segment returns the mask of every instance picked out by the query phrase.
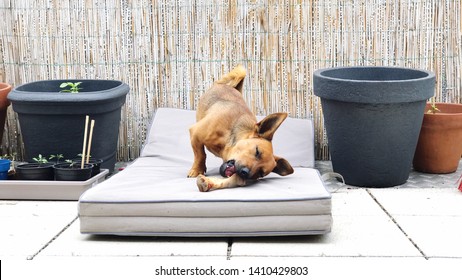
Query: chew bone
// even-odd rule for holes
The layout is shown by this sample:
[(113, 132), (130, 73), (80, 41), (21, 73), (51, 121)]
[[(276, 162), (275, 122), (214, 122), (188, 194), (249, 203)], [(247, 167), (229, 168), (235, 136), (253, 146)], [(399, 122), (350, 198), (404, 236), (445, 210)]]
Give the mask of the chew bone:
[(215, 190), (219, 189), (230, 188), (241, 186), (244, 186), (247, 182), (236, 174), (235, 174), (228, 178), (208, 177), (204, 175), (199, 175), (197, 178), (197, 185), (200, 191), (202, 192), (206, 192)]

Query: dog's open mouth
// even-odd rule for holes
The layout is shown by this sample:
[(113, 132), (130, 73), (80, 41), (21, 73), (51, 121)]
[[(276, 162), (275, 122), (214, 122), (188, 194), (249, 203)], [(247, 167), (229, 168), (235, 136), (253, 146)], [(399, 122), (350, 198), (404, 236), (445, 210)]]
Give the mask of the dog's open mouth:
[(235, 160), (231, 160), (224, 163), (220, 166), (220, 175), (224, 177), (230, 177), (236, 173), (236, 171)]

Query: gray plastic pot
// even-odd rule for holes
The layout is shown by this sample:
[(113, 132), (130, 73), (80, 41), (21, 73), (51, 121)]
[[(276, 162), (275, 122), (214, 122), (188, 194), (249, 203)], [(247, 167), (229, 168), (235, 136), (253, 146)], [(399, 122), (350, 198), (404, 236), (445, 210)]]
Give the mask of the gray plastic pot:
[(85, 181), (91, 178), (93, 165), (91, 164), (84, 164), (84, 166), (81, 170), (80, 165), (75, 165), (68, 163), (61, 163), (53, 165), (54, 171), (54, 177), (56, 181)]
[(41, 163), (43, 164), (35, 163), (26, 163), (16, 166), (16, 176), (18, 180), (54, 180), (54, 171), (52, 163)]
[[(121, 107), (125, 102), (126, 96), (129, 91), (129, 86), (121, 81), (109, 80), (47, 80), (28, 83), (15, 88), (8, 96), (18, 117), (25, 147), (25, 160), (29, 161), (39, 154), (47, 156), (54, 154), (63, 154), (64, 158), (71, 159), (82, 153), (83, 140), (85, 124), (85, 116), (89, 115), (95, 122), (91, 153), (92, 157), (103, 160), (102, 168), (109, 169), (112, 173), (116, 160), (117, 146), (121, 116)], [(79, 86), (83, 89), (78, 93), (60, 92), (60, 84), (64, 82), (78, 82), (82, 82)]]
[(400, 185), (406, 182), (409, 176), (423, 118), (426, 101), (434, 95), (435, 77), (434, 73), (427, 71), (414, 69), (390, 67), (343, 67), (317, 70), (314, 74), (314, 92), (321, 100), (330, 153), (334, 172), (340, 173), (344, 177), (346, 184), (364, 187), (388, 187)]

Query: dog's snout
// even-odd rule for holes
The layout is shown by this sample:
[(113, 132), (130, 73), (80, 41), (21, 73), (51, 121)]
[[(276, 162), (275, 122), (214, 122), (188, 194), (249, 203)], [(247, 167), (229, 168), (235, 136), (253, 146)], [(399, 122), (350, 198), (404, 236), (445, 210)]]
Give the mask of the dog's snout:
[(240, 177), (244, 179), (248, 179), (250, 174), (250, 172), (249, 168), (245, 167), (241, 168), (238, 172)]

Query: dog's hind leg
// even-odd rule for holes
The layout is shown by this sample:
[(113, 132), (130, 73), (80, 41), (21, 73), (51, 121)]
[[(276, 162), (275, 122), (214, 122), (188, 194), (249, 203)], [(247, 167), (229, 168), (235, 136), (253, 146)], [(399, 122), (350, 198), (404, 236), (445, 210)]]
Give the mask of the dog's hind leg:
[(245, 186), (246, 182), (245, 180), (240, 177), (236, 174), (235, 174), (228, 178), (207, 177), (203, 175), (199, 175), (197, 178), (197, 185), (200, 191), (202, 192), (206, 192), (215, 190), (219, 189), (239, 187), (241, 186)]

